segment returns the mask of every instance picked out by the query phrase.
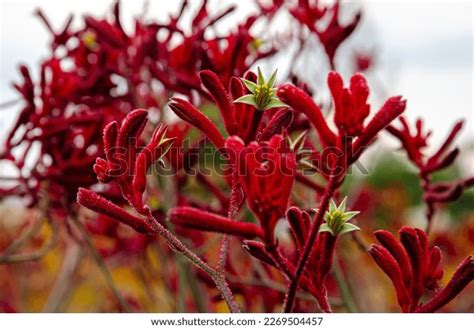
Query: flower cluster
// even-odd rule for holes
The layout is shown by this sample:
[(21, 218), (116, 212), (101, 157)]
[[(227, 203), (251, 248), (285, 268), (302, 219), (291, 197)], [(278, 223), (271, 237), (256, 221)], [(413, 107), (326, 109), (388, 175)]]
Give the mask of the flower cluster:
[(452, 165), (455, 161), (459, 154), (459, 148), (450, 149), (455, 139), (462, 129), (464, 121), (460, 121), (456, 123), (444, 141), (434, 154), (430, 155), (426, 154), (425, 149), (428, 145), (428, 139), (432, 132), (423, 132), (424, 126), (423, 122), (420, 118), (416, 122), (416, 132), (411, 129), (405, 117), (400, 117), (401, 129), (391, 125), (387, 129), (392, 135), (399, 139), (410, 160), (418, 169), (424, 194), (423, 198), (427, 205), (427, 212), (428, 230), (431, 228), (432, 220), (435, 214), (436, 204), (443, 203), (452, 202), (458, 199), (462, 194), (464, 190), (474, 185), (474, 177), (471, 177), (452, 182), (432, 182), (432, 175)]
[(441, 252), (438, 247), (428, 247), (428, 235), (421, 229), (403, 226), (400, 230), (400, 242), (388, 231), (381, 230), (374, 233), (381, 245), (372, 245), (369, 252), (381, 269), (385, 272), (392, 282), (397, 294), (398, 302), (403, 312), (434, 312), (446, 304), (459, 294), (461, 290), (474, 279), (474, 262), (471, 257), (466, 258), (458, 268), (445, 288), (437, 293), (432, 299), (424, 304), (420, 304), (420, 299), (424, 294), (426, 290), (438, 290), (439, 282), (445, 272), (440, 268)]

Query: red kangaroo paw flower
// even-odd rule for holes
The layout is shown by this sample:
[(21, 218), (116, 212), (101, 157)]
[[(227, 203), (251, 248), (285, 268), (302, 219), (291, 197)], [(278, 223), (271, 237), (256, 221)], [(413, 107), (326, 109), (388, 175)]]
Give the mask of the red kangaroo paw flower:
[[(433, 172), (441, 170), (453, 164), (459, 154), (460, 150), (457, 148), (455, 148), (447, 154), (444, 158), (440, 159), (439, 158), (434, 161), (428, 161), (424, 169), (423, 170), (423, 174), (426, 175), (433, 173)], [(436, 159), (433, 157), (429, 159)]]
[(335, 245), (337, 239), (337, 235), (333, 235), (327, 232), (319, 232), (316, 242), (316, 245), (313, 252), (314, 271), (313, 278), (314, 285), (317, 289), (323, 287), (325, 290), (325, 284), (326, 278), (328, 274), (332, 268)]
[[(376, 236), (383, 246), (373, 245), (369, 252), (382, 270), (389, 276), (396, 290), (400, 305), (404, 312), (433, 312), (447, 303), (457, 295), (474, 277), (474, 265), (470, 257), (459, 267), (447, 287), (437, 294), (432, 300), (423, 306), (419, 307), (419, 301), (426, 290), (437, 290), (439, 280), (443, 277), (443, 271), (440, 267), (442, 255), (440, 249), (435, 246), (430, 248), (428, 244), (428, 236), (424, 230), (405, 226), (400, 229), (400, 237), (401, 245), (388, 231), (376, 231)], [(407, 256), (409, 259), (410, 265), (407, 264)]]
[(321, 141), (324, 146), (332, 146), (336, 145), (336, 135), (330, 129), (319, 107), (313, 101), (310, 96), (300, 89), (294, 86), (286, 84), (279, 87), (277, 94), (280, 99), (294, 109), (294, 110), (305, 114), (317, 131)]
[(293, 119), (293, 111), (288, 108), (282, 108), (275, 113), (272, 117), (269, 122), (261, 132), (258, 137), (258, 141), (265, 141), (270, 139), (273, 135), (281, 133), (282, 129), (287, 128), (291, 123)]
[(441, 260), (442, 256), (441, 250), (436, 246), (434, 246), (431, 251), (429, 256), (429, 260), (427, 272), (427, 276), (425, 280), (426, 282), (427, 289), (434, 290), (438, 287), (438, 281), (444, 276), (444, 271), (440, 267)]
[(387, 249), (397, 262), (401, 271), (403, 277), (403, 281), (405, 285), (409, 286), (411, 282), (412, 278), (412, 269), (409, 256), (403, 246), (390, 232), (383, 230), (379, 230), (374, 233), (378, 241)]
[(129, 169), (132, 173), (134, 163), (133, 161), (135, 158), (138, 139), (142, 132), (145, 126), (147, 118), (147, 111), (142, 109), (138, 109), (129, 113), (123, 121), (119, 130), (116, 143), (117, 152), (119, 152), (115, 154), (120, 158), (123, 156), (122, 151), (124, 150), (128, 151), (124, 154), (128, 157), (125, 158), (130, 166)]
[(354, 143), (353, 160), (356, 160), (362, 152), (364, 148), (368, 146), (379, 132), (387, 127), (389, 124), (403, 113), (406, 107), (406, 100), (402, 100), (402, 96), (396, 96), (388, 99), (379, 111), (375, 115), (365, 128), (363, 133)]
[(247, 203), (250, 209), (258, 219), (262, 228), (265, 233), (265, 242), (270, 244), (274, 243), (273, 238), (273, 234), (274, 228), (279, 218), (283, 217), (286, 210), (294, 181), (296, 173), (296, 158), (287, 144), (287, 140), (282, 135), (275, 135), (267, 142), (258, 143), (254, 141), (244, 148), (243, 141), (233, 140), (233, 153), (238, 155), (237, 163), (238, 173), (243, 188), (247, 198)]
[(185, 100), (177, 98), (172, 98), (169, 105), (175, 114), (183, 120), (197, 128), (203, 132), (214, 145), (217, 149), (221, 149), (224, 145), (225, 141), (216, 126), (212, 123), (210, 119), (203, 114), (189, 102)]
[(432, 163), (438, 162), (440, 158), (444, 155), (448, 148), (451, 146), (455, 139), (462, 129), (464, 124), (464, 120), (461, 120), (456, 123), (447, 137), (436, 153), (428, 159), (427, 163), (427, 167), (428, 166), (432, 165)]
[(118, 132), (118, 126), (116, 121), (113, 121), (108, 124), (104, 127), (103, 134), (103, 145), (107, 161), (111, 162), (115, 161), (113, 155), (114, 149), (116, 145), (117, 138)]
[[(233, 103), (234, 107), (234, 114), (237, 127), (238, 131), (236, 134), (240, 137), (247, 143), (253, 140), (260, 124), (262, 113), (256, 113), (258, 112), (254, 106), (249, 105), (242, 103)], [(233, 100), (235, 100), (248, 93), (240, 79), (236, 77), (231, 77), (229, 89)]]
[(235, 134), (237, 130), (236, 124), (234, 116), (234, 105), (219, 79), (219, 77), (213, 72), (209, 70), (204, 70), (199, 73), (200, 79), (204, 86), (209, 92), (210, 95), (217, 105), (219, 109), (224, 122), (224, 125), (229, 135)]
[(249, 240), (245, 240), (242, 246), (249, 254), (263, 262), (271, 266), (276, 267), (278, 267), (277, 266), (272, 258), (267, 252), (263, 243), (257, 241)]
[(98, 213), (106, 215), (117, 220), (141, 233), (151, 234), (155, 233), (152, 227), (143, 219), (130, 213), (94, 192), (88, 189), (80, 188), (77, 195), (77, 202), (83, 206)]
[(403, 284), (403, 280), (401, 271), (400, 267), (394, 257), (383, 247), (376, 245), (372, 245), (368, 251), (380, 268), (385, 272), (392, 282), (396, 291), (397, 295), (398, 302), (404, 312), (408, 312), (410, 304), (410, 298), (408, 292), (406, 288)]
[(426, 261), (424, 250), (425, 252), (424, 242), (420, 241), (420, 237), (415, 229), (410, 227), (402, 227), (400, 230), (400, 240), (407, 252), (410, 258), (412, 267), (413, 275), (413, 279), (412, 292), (414, 299), (418, 300), (424, 292), (425, 259)]
[(293, 206), (288, 209), (286, 213), (286, 217), (290, 225), (291, 231), (295, 240), (298, 252), (301, 252), (303, 249), (309, 232), (311, 221), (309, 216), (307, 212), (302, 211), (298, 208)]
[(311, 31), (316, 31), (316, 24), (325, 14), (328, 8), (322, 7), (318, 1), (312, 2), (308, 0), (299, 0), (296, 6), (288, 11), (302, 24), (306, 25)]
[(207, 231), (233, 235), (244, 238), (254, 238), (256, 237), (263, 238), (263, 232), (261, 228), (252, 223), (234, 221), (226, 217), (221, 216), (195, 208), (189, 207), (178, 207), (171, 209), (168, 213), (169, 219), (174, 224), (189, 228)]
[(424, 313), (435, 312), (441, 308), (452, 300), (470, 283), (474, 280), (474, 259), (470, 255), (461, 263), (444, 289), (437, 293), (430, 301), (416, 309), (415, 312)]
[(367, 99), (369, 95), (369, 88), (365, 79), (361, 74), (355, 74), (351, 79), (349, 88), (344, 88), (341, 76), (336, 72), (330, 72), (328, 76), (328, 85), (334, 101), (335, 111), (334, 121), (337, 127), (347, 135), (350, 136), (360, 136), (364, 129), (364, 122), (370, 112), (370, 105), (367, 104)]

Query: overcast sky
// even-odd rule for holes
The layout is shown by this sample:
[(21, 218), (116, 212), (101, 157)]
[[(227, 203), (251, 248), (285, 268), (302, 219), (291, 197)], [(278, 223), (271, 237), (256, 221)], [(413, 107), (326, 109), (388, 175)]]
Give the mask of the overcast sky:
[[(450, 1), (399, 1), (395, 2), (381, 1), (370, 1), (363, 4), (366, 12), (364, 25), (358, 33), (365, 38), (369, 35), (372, 40), (367, 40), (367, 44), (377, 44), (381, 56), (380, 65), (382, 69), (378, 77), (390, 76), (389, 83), (385, 86), (390, 94), (402, 94), (408, 101), (407, 114), (409, 118), (425, 117), (434, 131), (435, 140), (439, 140), (445, 136), (454, 121), (460, 118), (467, 118), (467, 124), (462, 135), (463, 141), (474, 140), (473, 123), (474, 119), (472, 95), (473, 37), (473, 6), (472, 2)], [(11, 81), (18, 81), (17, 63), (22, 62), (37, 68), (40, 59), (47, 54), (45, 45), (49, 42), (48, 35), (42, 24), (31, 14), (36, 7), (41, 6), (57, 28), (61, 27), (69, 12), (76, 14), (91, 13), (102, 16), (110, 7), (111, 0), (70, 0), (66, 1), (48, 0), (0, 0), (1, 5), (0, 42), (1, 57), (0, 86), (0, 103), (16, 98), (10, 86)], [(149, 17), (165, 18), (168, 12), (177, 6), (178, 1), (152, 1), (149, 11)], [(139, 0), (123, 0), (123, 16), (128, 19), (141, 11), (143, 2)], [(0, 135), (4, 135), (6, 127), (10, 126), (17, 111), (13, 108), (8, 110), (1, 110)], [(240, 15), (253, 8), (251, 0), (239, 0)], [(236, 1), (213, 1), (217, 7), (223, 7)], [(364, 29), (370, 29), (372, 33), (364, 34)], [(194, 6), (200, 2), (192, 1)]]

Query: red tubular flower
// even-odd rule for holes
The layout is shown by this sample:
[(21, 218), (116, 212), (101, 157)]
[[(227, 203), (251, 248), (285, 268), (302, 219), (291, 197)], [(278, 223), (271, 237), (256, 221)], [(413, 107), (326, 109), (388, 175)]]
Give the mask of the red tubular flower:
[(277, 268), (277, 264), (275, 262), (266, 250), (265, 244), (262, 243), (257, 241), (249, 240), (245, 240), (242, 247), (251, 255), (256, 258), (265, 263), (276, 268)]
[[(333, 259), (336, 243), (340, 234), (344, 233), (343, 231), (331, 233), (327, 231), (320, 231), (318, 234), (310, 256), (308, 260), (307, 266), (305, 271), (310, 287), (305, 286), (303, 282), (305, 278), (301, 281), (302, 288), (308, 289), (314, 296), (317, 300), (320, 307), (324, 312), (331, 312), (331, 308), (328, 300), (326, 284), (326, 280), (333, 266)], [(302, 211), (296, 207), (290, 207), (286, 213), (286, 217), (290, 225), (290, 229), (295, 241), (296, 249), (296, 259), (299, 259), (309, 236), (311, 224), (311, 219), (309, 215), (306, 211)], [(336, 213), (328, 212), (329, 213), (333, 215)]]
[(349, 136), (359, 136), (363, 133), (364, 127), (364, 122), (370, 112), (370, 105), (367, 104), (367, 100), (369, 95), (369, 88), (365, 79), (361, 74), (356, 73), (351, 79), (349, 88), (344, 88), (342, 77), (336, 72), (330, 72), (328, 76), (328, 84), (334, 101), (335, 113), (334, 121), (337, 127), (345, 134)]
[(287, 84), (280, 86), (277, 93), (279, 98), (285, 103), (292, 107), (294, 110), (305, 114), (316, 130), (323, 146), (332, 146), (336, 145), (336, 135), (332, 132), (327, 124), (320, 108), (314, 103), (309, 95), (302, 90), (294, 86)]
[(106, 215), (131, 227), (141, 233), (154, 233), (153, 228), (143, 219), (130, 213), (94, 192), (80, 187), (77, 197), (77, 202), (83, 206), (98, 213)]
[(219, 79), (219, 78), (214, 72), (207, 70), (203, 70), (199, 74), (201, 81), (205, 87), (209, 92), (210, 95), (217, 105), (219, 109), (224, 122), (224, 125), (230, 136), (236, 133), (237, 129), (234, 116), (234, 105)]
[(169, 218), (172, 223), (183, 227), (213, 232), (233, 235), (244, 238), (253, 238), (257, 237), (262, 238), (264, 233), (260, 227), (252, 223), (242, 222), (238, 222), (222, 216), (191, 207), (177, 207), (171, 209), (168, 213)]
[(267, 142), (252, 142), (246, 147), (241, 139), (234, 136), (229, 138), (226, 142), (226, 146), (229, 150), (230, 160), (237, 164), (238, 175), (242, 183), (242, 186), (246, 195), (248, 206), (258, 219), (262, 228), (265, 233), (265, 243), (274, 244), (274, 239), (273, 234), (276, 223), (284, 214), (286, 210), (292, 188), (296, 172), (296, 160), (295, 156), (289, 148), (286, 139), (280, 135), (275, 135)]
[(50, 33), (53, 37), (52, 43), (51, 45), (53, 50), (57, 48), (58, 46), (63, 45), (67, 42), (72, 35), (72, 34), (69, 30), (69, 28), (71, 24), (73, 19), (73, 15), (69, 15), (69, 16), (63, 28), (60, 32), (55, 32), (52, 27), (49, 21), (46, 17), (41, 9), (36, 9), (35, 13), (43, 22)]
[(295, 241), (296, 245), (296, 249), (299, 254), (303, 250), (307, 236), (309, 232), (311, 223), (311, 219), (309, 215), (306, 211), (302, 211), (298, 208), (293, 206), (287, 209), (286, 218), (290, 226), (291, 232)]
[(441, 252), (438, 247), (428, 247), (428, 235), (421, 229), (403, 226), (400, 230), (400, 244), (391, 233), (382, 230), (374, 232), (381, 245), (372, 245), (369, 252), (376, 262), (391, 280), (397, 293), (398, 302), (404, 312), (416, 312), (420, 310), (424, 312), (434, 311), (454, 298), (474, 277), (473, 263), (470, 257), (459, 267), (447, 287), (437, 294), (432, 301), (423, 306), (419, 306), (419, 300), (427, 290), (437, 290), (439, 281), (443, 275), (443, 271), (440, 266)]
[(380, 131), (386, 128), (389, 124), (403, 113), (406, 107), (406, 100), (403, 100), (401, 96), (396, 96), (388, 99), (381, 108), (367, 125), (364, 130), (364, 132), (359, 138), (354, 141), (353, 146), (353, 155), (351, 161), (357, 160), (363, 151), (373, 140)]
[(281, 133), (283, 129), (288, 127), (292, 123), (293, 117), (293, 111), (288, 108), (282, 108), (275, 113), (265, 127), (260, 133), (258, 137), (258, 141), (265, 141), (270, 139), (274, 135)]
[[(320, 7), (318, 1), (311, 2), (308, 0), (299, 0), (297, 6), (290, 10), (291, 14), (301, 23), (305, 25), (313, 32), (317, 35), (324, 48), (329, 60), (332, 69), (334, 69), (334, 59), (338, 48), (353, 32), (356, 28), (361, 18), (361, 12), (357, 13), (351, 21), (347, 25), (342, 26), (339, 21), (340, 1), (336, 1), (333, 7)], [(317, 23), (329, 15), (329, 22), (324, 29), (317, 28)]]
[(172, 98), (169, 104), (170, 107), (177, 116), (188, 123), (194, 126), (203, 132), (214, 145), (217, 149), (221, 149), (224, 145), (225, 141), (223, 137), (220, 133), (216, 126), (212, 123), (210, 119), (203, 114), (195, 107), (192, 104), (185, 100), (177, 98)]
[(405, 110), (406, 102), (399, 96), (389, 98), (366, 127), (364, 123), (370, 112), (370, 105), (366, 104), (369, 93), (369, 88), (365, 79), (361, 74), (355, 74), (351, 79), (349, 88), (344, 88), (341, 76), (336, 72), (330, 72), (328, 76), (328, 85), (331, 91), (334, 101), (335, 111), (335, 116), (334, 120), (336, 125), (343, 134), (352, 137), (360, 137), (355, 146), (356, 151), (368, 145), (376, 135), (380, 131), (401, 114)]
[[(237, 126), (239, 131), (237, 134), (243, 141), (247, 143), (254, 140), (257, 131), (261, 121), (262, 113), (252, 106), (244, 103), (234, 103), (235, 112), (234, 113)], [(231, 77), (229, 89), (232, 99), (237, 99), (246, 94), (247, 90), (240, 79), (236, 77)], [(245, 75), (245, 79), (255, 82), (257, 78), (253, 72), (250, 71)]]
[(459, 295), (464, 288), (471, 282), (474, 280), (474, 259), (470, 255), (461, 263), (444, 289), (443, 289), (438, 293), (429, 301), (425, 304), (417, 308), (414, 312), (423, 313), (434, 312), (438, 310), (448, 303), (458, 295)]
[(403, 278), (402, 276), (401, 269), (396, 260), (386, 249), (378, 245), (373, 245), (369, 251), (369, 252), (379, 267), (385, 272), (392, 282), (394, 286), (397, 296), (398, 302), (400, 306), (404, 312), (408, 312), (410, 308), (410, 302), (411, 304), (409, 293), (406, 287), (403, 282)]

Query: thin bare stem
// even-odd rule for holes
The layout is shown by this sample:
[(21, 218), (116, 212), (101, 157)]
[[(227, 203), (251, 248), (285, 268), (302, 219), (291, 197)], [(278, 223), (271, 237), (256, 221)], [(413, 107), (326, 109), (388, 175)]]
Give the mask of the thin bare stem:
[(170, 247), (176, 251), (181, 253), (197, 267), (205, 272), (215, 283), (223, 298), (226, 302), (231, 312), (236, 313), (240, 313), (240, 307), (236, 302), (227, 282), (225, 278), (217, 271), (189, 249), (175, 236), (167, 229), (162, 225), (154, 217), (150, 216), (148, 218), (148, 222), (155, 232), (163, 237), (168, 243)]
[[(232, 182), (230, 199), (228, 211), (228, 218), (235, 221), (235, 217), (238, 211), (238, 195), (237, 197), (238, 189), (238, 177), (234, 174), (232, 178)], [(225, 234), (222, 239), (219, 258), (217, 269), (221, 274), (221, 275), (225, 276), (225, 271), (226, 263), (229, 251), (230, 241), (231, 237), (229, 235)]]

